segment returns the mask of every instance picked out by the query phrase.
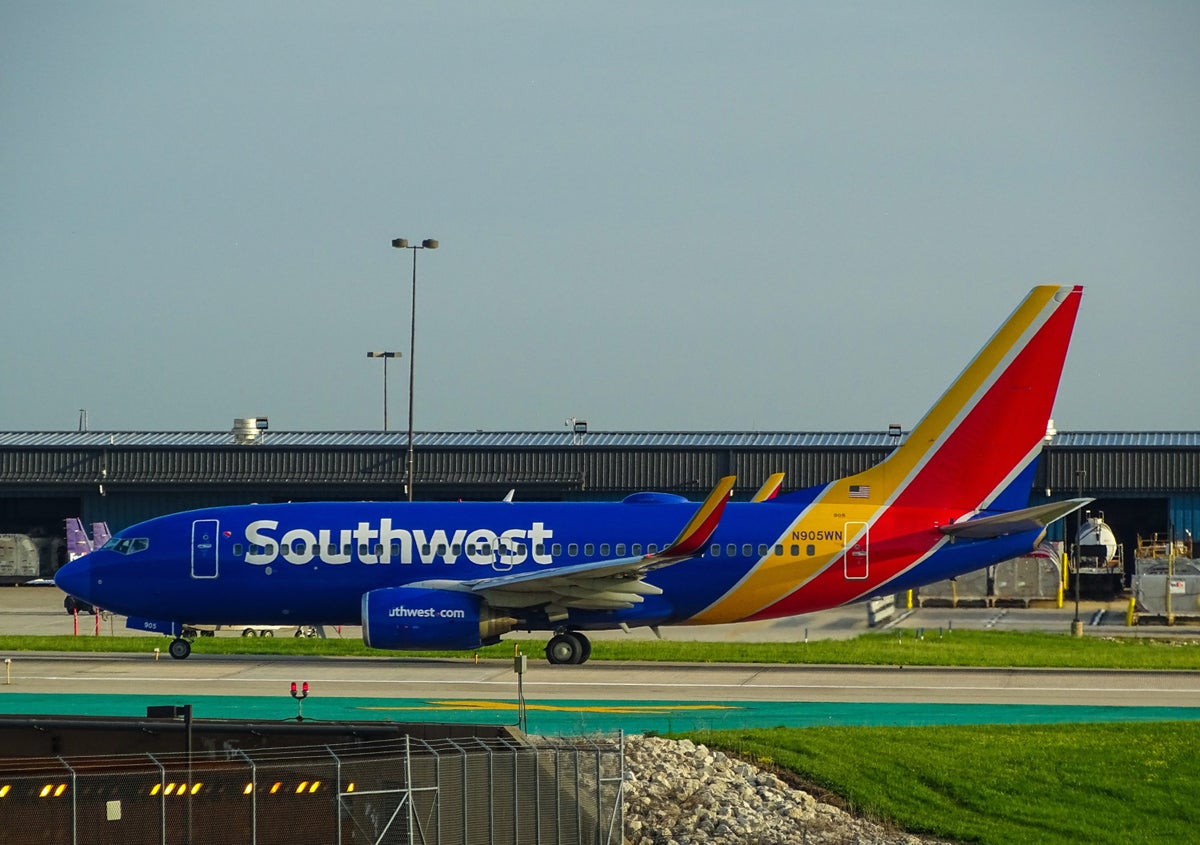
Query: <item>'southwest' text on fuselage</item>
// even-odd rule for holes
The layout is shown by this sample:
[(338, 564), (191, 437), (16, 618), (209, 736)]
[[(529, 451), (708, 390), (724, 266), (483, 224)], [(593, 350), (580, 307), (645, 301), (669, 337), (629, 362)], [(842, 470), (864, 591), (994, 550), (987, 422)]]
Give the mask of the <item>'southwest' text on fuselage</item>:
[(246, 525), (245, 538), (249, 548), (244, 558), (247, 563), (264, 566), (274, 563), (281, 555), (286, 562), (296, 565), (308, 564), (315, 560), (332, 565), (348, 564), (356, 560), (364, 564), (455, 563), (460, 556), (477, 565), (510, 568), (528, 560), (541, 565), (553, 563), (547, 545), (554, 533), (541, 522), (533, 522), (529, 528), (509, 528), (498, 532), (484, 528), (437, 529), (433, 530), (394, 528), (390, 518), (382, 518), (377, 526), (361, 521), (353, 528), (290, 529), (278, 536), (279, 522), (275, 520), (257, 520)]

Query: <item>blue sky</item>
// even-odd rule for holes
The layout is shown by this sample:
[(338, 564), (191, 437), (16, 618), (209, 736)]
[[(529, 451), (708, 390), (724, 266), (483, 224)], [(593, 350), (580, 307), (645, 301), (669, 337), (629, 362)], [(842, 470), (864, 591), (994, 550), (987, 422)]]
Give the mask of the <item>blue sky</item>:
[[(417, 430), (560, 430), (568, 417), (586, 418), (593, 430), (883, 430), (893, 421), (910, 428), (1034, 283), (1083, 283), (1087, 289), (1054, 418), (1060, 430), (1200, 429), (1200, 5), (1192, 2), (636, 3), (0, 2), (0, 186), (5, 202), (0, 251), (5, 350), (0, 379), (0, 430), (73, 430), (84, 407), (92, 430), (224, 430), (239, 416), (268, 415), (275, 430), (368, 430), (382, 427), (382, 371), (366, 350), (408, 350), (411, 254), (390, 248), (392, 237), (439, 238), (440, 249), (418, 254), (415, 418)], [(406, 359), (389, 366), (391, 428), (405, 427), (408, 371)]]

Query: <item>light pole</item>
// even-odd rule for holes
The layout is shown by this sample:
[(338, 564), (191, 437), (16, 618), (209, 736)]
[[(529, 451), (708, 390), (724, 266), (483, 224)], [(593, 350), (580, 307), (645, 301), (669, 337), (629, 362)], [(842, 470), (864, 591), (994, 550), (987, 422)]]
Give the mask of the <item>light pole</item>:
[(412, 297), (410, 333), (408, 427), (407, 488), (409, 502), (413, 502), (414, 486), (413, 406), (414, 382), (415, 322), (417, 267), (417, 249), (438, 249), (439, 243), (434, 239), (425, 239), (418, 245), (410, 245), (407, 239), (397, 238), (390, 241), (394, 248), (412, 250)]
[[(1082, 636), (1082, 622), (1079, 615), (1080, 595), (1080, 584), (1079, 535), (1082, 523), (1080, 512), (1076, 510), (1076, 533), (1074, 542), (1072, 546), (1075, 572), (1074, 596), (1075, 602), (1075, 612), (1071, 627), (1072, 635), (1076, 637)], [(1077, 488), (1077, 497), (1082, 499), (1082, 487), (1084, 478), (1086, 474), (1086, 470), (1076, 470)]]
[(401, 352), (387, 351), (370, 351), (366, 353), (368, 358), (383, 358), (383, 429), (386, 433), (388, 429), (388, 403), (387, 392), (388, 388), (387, 369), (388, 359), (402, 357)]

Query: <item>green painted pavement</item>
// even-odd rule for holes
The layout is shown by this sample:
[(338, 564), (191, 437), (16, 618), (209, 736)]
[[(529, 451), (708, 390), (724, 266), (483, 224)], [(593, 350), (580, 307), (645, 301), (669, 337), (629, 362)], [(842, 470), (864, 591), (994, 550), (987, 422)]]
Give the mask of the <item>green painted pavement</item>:
[[(910, 726), (989, 724), (1032, 724), (1178, 720), (1200, 721), (1200, 707), (1150, 707), (1132, 706), (756, 702), (694, 702), (526, 701), (528, 733), (550, 735), (577, 735), (621, 730), (632, 733), (833, 725)], [(298, 703), (285, 693), (277, 697), (50, 694), (5, 693), (0, 696), (0, 713), (7, 715), (33, 715), (144, 716), (146, 706), (193, 704), (194, 717), (287, 721), (299, 715)], [(304, 721), (375, 720), (444, 723), (517, 724), (517, 704), (511, 700), (324, 698), (315, 690), (302, 704)]]

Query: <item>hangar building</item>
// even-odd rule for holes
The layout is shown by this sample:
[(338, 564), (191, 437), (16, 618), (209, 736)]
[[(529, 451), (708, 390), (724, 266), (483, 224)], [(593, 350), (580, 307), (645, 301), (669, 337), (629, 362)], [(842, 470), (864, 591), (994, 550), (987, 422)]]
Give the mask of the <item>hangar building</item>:
[[(81, 516), (85, 523), (106, 522), (113, 531), (156, 515), (212, 505), (291, 500), (407, 499), (408, 435), (404, 432), (274, 432), (255, 425), (255, 420), (239, 420), (231, 432), (0, 432), (0, 534), (40, 536), (49, 558), (60, 557), (64, 518)], [(500, 499), (511, 490), (522, 500), (616, 500), (633, 491), (658, 490), (702, 498), (724, 474), (738, 475), (735, 497), (749, 497), (772, 472), (785, 472), (784, 491), (818, 484), (865, 469), (883, 459), (905, 437), (903, 431), (843, 433), (779, 432), (590, 432), (578, 427), (560, 432), (417, 432), (414, 438), (414, 496), (422, 500)], [(1200, 533), (1200, 433), (1196, 432), (1057, 432), (1049, 442), (1030, 497), (1033, 503), (1084, 495), (1098, 498), (1089, 510), (1102, 511), (1131, 561), (1137, 537), (1186, 537)], [(43, 574), (50, 574), (61, 560), (43, 562)]]

